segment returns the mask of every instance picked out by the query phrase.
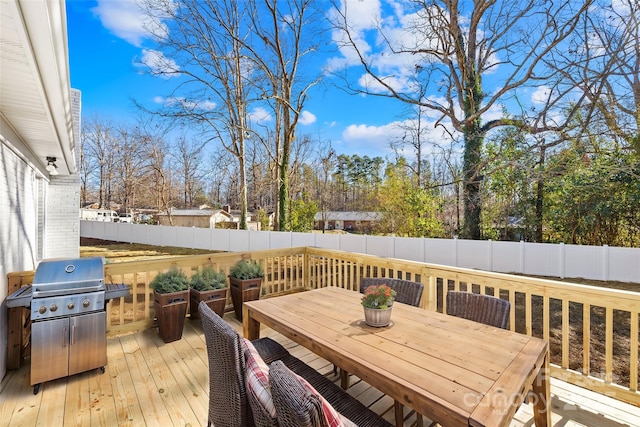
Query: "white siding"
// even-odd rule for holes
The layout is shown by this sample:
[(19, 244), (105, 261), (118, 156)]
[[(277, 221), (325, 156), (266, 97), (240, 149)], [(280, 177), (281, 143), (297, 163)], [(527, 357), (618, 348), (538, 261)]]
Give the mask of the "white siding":
[(72, 175), (67, 177), (53, 177), (49, 185), (46, 197), (47, 201), (45, 241), (45, 258), (67, 257), (74, 258), (79, 256), (79, 226), (80, 184), (79, 175)]
[[(10, 272), (29, 270), (34, 268), (37, 260), (38, 237), (37, 233), (38, 227), (37, 221), (38, 193), (39, 180), (35, 171), (31, 168), (5, 144), (0, 134), (0, 255), (0, 301), (4, 302), (8, 293), (8, 286), (6, 275)], [(0, 341), (0, 379), (4, 376), (6, 369), (6, 350), (8, 345), (7, 312), (6, 304), (2, 303), (0, 307)]]

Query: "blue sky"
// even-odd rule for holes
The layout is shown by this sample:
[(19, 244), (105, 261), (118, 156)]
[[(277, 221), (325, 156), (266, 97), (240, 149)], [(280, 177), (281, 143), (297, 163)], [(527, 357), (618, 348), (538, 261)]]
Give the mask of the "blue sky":
[[(96, 115), (118, 124), (128, 121), (137, 113), (131, 99), (152, 108), (168, 96), (177, 83), (172, 79), (166, 80), (143, 73), (138, 64), (151, 54), (162, 55), (154, 50), (152, 40), (143, 27), (141, 15), (134, 0), (67, 0), (67, 19), (71, 80), (72, 87), (82, 91), (83, 119)], [(337, 153), (390, 157), (389, 139), (400, 138), (403, 132), (397, 125), (403, 121), (407, 106), (396, 100), (372, 96), (350, 95), (334, 86), (336, 79), (326, 79), (325, 84), (313, 88), (297, 133), (298, 137), (307, 134), (318, 140), (329, 141)], [(351, 24), (358, 38), (380, 71), (392, 77), (395, 85), (399, 87), (407, 84), (405, 66), (416, 61), (414, 56), (390, 55), (376, 41), (375, 23), (382, 22), (389, 37), (398, 39), (409, 37), (407, 27), (414, 16), (403, 2), (385, 2), (377, 0), (347, 1), (353, 18)], [(329, 66), (349, 68), (355, 84), (365, 84), (367, 79), (358, 68), (352, 52), (339, 48), (333, 43), (333, 52), (317, 58), (315, 66), (319, 68)], [(441, 129), (435, 129), (433, 125), (438, 117), (432, 113), (426, 113), (424, 126), (429, 140), (439, 143), (449, 144)], [(544, 98), (546, 87), (542, 87), (525, 90), (519, 94), (521, 103), (523, 99), (535, 104)], [(483, 119), (488, 120), (501, 115), (501, 108), (497, 105)], [(332, 36), (334, 43), (341, 37), (333, 32)]]
[[(150, 107), (154, 107), (154, 99), (167, 97), (176, 82), (144, 74), (136, 64), (143, 58), (144, 51), (150, 44), (139, 21), (134, 0), (68, 0), (67, 5), (67, 23), (69, 46), (71, 85), (82, 92), (83, 116), (85, 120), (94, 115), (109, 119), (114, 123), (127, 123), (136, 112), (132, 99)], [(406, 107), (398, 101), (348, 94), (330, 84), (315, 87), (305, 108), (307, 120), (300, 125), (298, 135), (310, 134), (321, 140), (330, 140), (334, 149), (340, 154), (378, 155), (384, 157), (390, 154), (387, 141), (391, 131), (389, 125), (400, 119)]]

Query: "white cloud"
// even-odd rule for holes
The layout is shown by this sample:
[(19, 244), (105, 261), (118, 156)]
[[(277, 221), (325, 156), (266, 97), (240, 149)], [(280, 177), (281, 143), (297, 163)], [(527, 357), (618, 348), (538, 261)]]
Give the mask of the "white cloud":
[[(167, 33), (166, 25), (162, 23), (163, 13), (157, 10), (153, 12), (157, 15), (151, 18), (139, 7), (138, 1), (132, 0), (97, 0), (97, 7), (91, 8), (94, 15), (98, 17), (105, 28), (118, 37), (123, 39), (135, 46), (140, 47), (143, 40), (148, 38), (152, 38), (156, 35), (161, 35)], [(174, 4), (171, 1), (167, 3), (162, 3), (162, 7), (167, 8), (174, 8)]]
[[(415, 156), (415, 149), (411, 146), (412, 132), (408, 129), (415, 129), (417, 124), (414, 118), (402, 121), (394, 121), (380, 126), (361, 124), (353, 124), (346, 127), (338, 144), (343, 146), (346, 151), (361, 153), (378, 153), (389, 152), (392, 142), (400, 153), (408, 158)], [(451, 135), (455, 138), (460, 137), (459, 133), (454, 130), (448, 120), (443, 120), (438, 127), (435, 126), (436, 120), (423, 120), (420, 126), (420, 136), (424, 149), (423, 154), (430, 152), (437, 146), (446, 145), (451, 142)], [(447, 127), (446, 131), (441, 126)]]
[(154, 50), (143, 49), (142, 54), (141, 63), (148, 67), (152, 74), (159, 76), (165, 79), (169, 79), (178, 76), (180, 68), (176, 62), (164, 56), (162, 52)]
[(248, 113), (248, 120), (255, 124), (270, 122), (274, 119), (270, 112), (265, 109), (266, 108), (258, 107), (252, 110), (252, 111)]
[[(407, 13), (408, 4), (401, 2), (382, 3), (376, 0), (364, 0), (358, 1), (342, 0), (341, 9), (346, 14), (347, 24), (352, 40), (348, 40), (345, 33), (337, 28), (332, 34), (333, 41), (338, 47), (339, 55), (328, 59), (325, 65), (328, 72), (337, 72), (351, 66), (359, 66), (361, 62), (360, 57), (350, 45), (354, 42), (364, 59), (378, 75), (387, 75), (391, 86), (397, 91), (411, 91), (410, 75), (417, 65), (426, 61), (424, 55), (414, 55), (410, 53), (396, 53), (391, 50), (397, 51), (407, 46), (411, 49), (427, 49), (426, 43), (433, 43), (419, 35), (414, 29), (420, 25), (421, 18), (415, 13)], [(388, 92), (382, 86), (363, 76), (359, 81), (362, 88), (377, 93)], [(337, 22), (337, 26), (344, 25), (339, 23), (341, 18), (336, 11), (332, 11), (332, 19)]]
[(162, 104), (169, 107), (179, 105), (183, 108), (189, 110), (199, 110), (210, 111), (214, 110), (218, 106), (215, 102), (208, 100), (188, 100), (182, 97), (172, 97), (164, 98), (160, 96), (153, 97), (154, 102), (158, 104)]
[(312, 113), (308, 111), (304, 110), (301, 114), (299, 119), (299, 123), (302, 125), (309, 125), (315, 123), (317, 119), (315, 115)]
[(551, 95), (551, 88), (543, 85), (539, 87), (532, 93), (531, 97), (531, 101), (535, 104), (544, 104), (550, 99)]
[(354, 124), (347, 126), (342, 135), (344, 140), (348, 142), (352, 142), (369, 140), (378, 140), (383, 139), (387, 142), (390, 138), (402, 136), (402, 131), (399, 127), (397, 122), (392, 122), (392, 123), (380, 126), (367, 125), (363, 124)]
[[(388, 89), (382, 84), (368, 74), (363, 74), (358, 81), (359, 85), (367, 91), (371, 93), (387, 93)], [(405, 77), (400, 75), (395, 76), (391, 75), (389, 76), (381, 77), (384, 83), (397, 91), (401, 91), (407, 88), (409, 83)]]

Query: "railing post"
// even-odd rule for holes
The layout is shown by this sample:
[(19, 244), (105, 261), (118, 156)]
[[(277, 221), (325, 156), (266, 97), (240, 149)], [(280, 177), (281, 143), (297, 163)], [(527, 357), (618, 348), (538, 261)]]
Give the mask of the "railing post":
[(310, 281), (311, 277), (311, 266), (308, 248), (306, 247), (304, 248), (303, 257), (303, 273), (304, 271), (303, 285), (305, 289), (309, 290), (311, 289), (311, 285)]
[[(424, 309), (432, 311), (437, 311), (437, 280), (429, 268), (423, 268), (421, 274), (422, 278), (422, 282), (426, 287), (426, 292), (423, 293), (423, 298), (422, 305)], [(429, 282), (425, 283), (424, 277), (428, 277), (428, 281)]]

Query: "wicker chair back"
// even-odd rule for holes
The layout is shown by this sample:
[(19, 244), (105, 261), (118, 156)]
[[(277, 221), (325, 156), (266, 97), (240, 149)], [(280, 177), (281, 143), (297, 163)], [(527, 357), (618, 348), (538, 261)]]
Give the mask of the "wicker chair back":
[(509, 317), (511, 305), (509, 301), (488, 295), (481, 294), (477, 294), (469, 292), (449, 291), (446, 296), (446, 312), (450, 315), (505, 329), (509, 328)]

